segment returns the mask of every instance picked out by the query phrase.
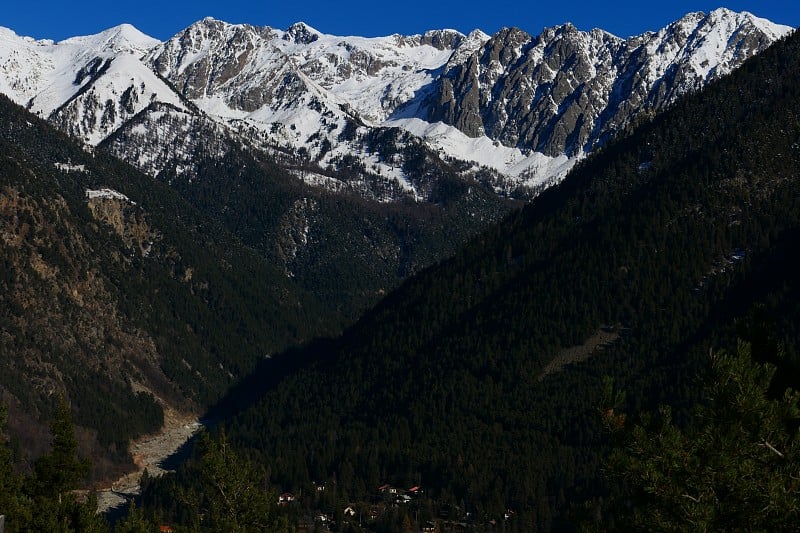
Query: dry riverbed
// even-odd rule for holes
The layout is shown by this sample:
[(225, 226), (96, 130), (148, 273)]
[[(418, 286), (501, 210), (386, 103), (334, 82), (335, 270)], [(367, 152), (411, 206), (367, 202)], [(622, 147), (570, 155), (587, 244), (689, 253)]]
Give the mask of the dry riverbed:
[(161, 431), (155, 434), (146, 436), (131, 443), (129, 449), (137, 468), (134, 472), (125, 475), (112, 483), (111, 487), (97, 491), (98, 513), (104, 513), (111, 509), (118, 508), (140, 493), (139, 481), (145, 468), (150, 476), (159, 476), (166, 472), (164, 465), (165, 460), (171, 456), (198, 431), (202, 426), (201, 422), (194, 416), (177, 413), (169, 409), (165, 409), (165, 424)]

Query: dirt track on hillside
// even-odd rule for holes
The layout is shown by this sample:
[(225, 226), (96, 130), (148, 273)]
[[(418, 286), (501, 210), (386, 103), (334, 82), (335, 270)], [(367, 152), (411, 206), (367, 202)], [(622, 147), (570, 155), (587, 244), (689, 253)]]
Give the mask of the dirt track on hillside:
[(551, 374), (562, 370), (565, 366), (586, 360), (593, 354), (607, 346), (615, 342), (620, 338), (620, 334), (615, 330), (608, 331), (600, 327), (594, 335), (589, 338), (582, 344), (564, 349), (552, 360), (546, 365), (538, 377), (539, 381)]

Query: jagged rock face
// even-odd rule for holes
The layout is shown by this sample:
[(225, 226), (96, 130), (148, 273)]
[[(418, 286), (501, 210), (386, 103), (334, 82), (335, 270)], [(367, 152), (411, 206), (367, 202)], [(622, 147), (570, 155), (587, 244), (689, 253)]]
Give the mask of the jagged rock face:
[(718, 10), (710, 14), (692, 13), (659, 32), (623, 40), (599, 30), (583, 33), (570, 24), (548, 29), (535, 38), (518, 29), (502, 29), (478, 49), (458, 62), (449, 62), (429, 103), (427, 118), (432, 121), (443, 121), (474, 137), (485, 135), (507, 146), (536, 151), (553, 156), (563, 153), (574, 155), (587, 151), (626, 124), (641, 110), (661, 110), (679, 96), (729, 72), (773, 42), (777, 36), (774, 29), (747, 15)]
[(94, 196), (87, 194), (87, 206), (90, 212), (95, 219), (110, 226), (128, 248), (136, 251), (140, 256), (145, 257), (149, 254), (154, 242), (158, 241), (161, 237), (159, 233), (150, 227), (142, 210), (126, 198), (112, 197), (100, 195)]
[[(464, 63), (450, 67), (441, 80), (439, 103), (446, 102), (444, 106), (433, 105), (430, 112), (430, 120), (451, 123), (469, 136), (485, 135), (508, 146), (531, 149), (545, 153), (560, 153), (557, 149), (549, 150), (547, 145), (563, 146), (576, 129), (589, 126), (586, 115), (597, 100), (592, 89), (592, 81), (599, 67), (610, 64), (609, 44), (615, 40), (612, 36), (598, 32), (589, 41), (572, 26), (567, 25), (556, 30), (547, 30), (537, 40), (519, 29), (505, 29), (496, 34), (480, 49), (468, 57)], [(569, 102), (566, 106), (557, 102)]]
[[(232, 109), (250, 113), (266, 107), (287, 109), (293, 103), (307, 94), (327, 93), (321, 106), (335, 110), (344, 100), (353, 111), (372, 120), (383, 120), (399, 105), (406, 103), (421, 85), (432, 80), (433, 75), (420, 75), (420, 71), (439, 68), (464, 38), (463, 34), (450, 30), (429, 31), (422, 35), (378, 38), (340, 37), (322, 34), (300, 22), (283, 31), (246, 25), (233, 25), (205, 18), (151, 51), (145, 60), (154, 70), (172, 83), (183, 96), (192, 100), (219, 97)], [(357, 97), (335, 98), (343, 91), (353, 91), (350, 87), (341, 87), (349, 82), (357, 88)], [(419, 52), (420, 47), (434, 52)]]
[(436, 30), (426, 32), (419, 40), (419, 45), (429, 45), (440, 50), (453, 50), (462, 44), (465, 38), (461, 33), (450, 30)]
[(279, 50), (266, 46), (272, 35), (270, 28), (259, 28), (247, 25), (230, 25), (211, 19), (206, 19), (191, 26), (165, 43), (150, 55), (150, 63), (156, 72), (170, 80), (182, 95), (192, 100), (226, 93), (225, 89), (235, 84), (239, 89), (236, 96), (226, 99), (231, 108), (251, 111), (271, 102), (275, 84), (248, 83), (259, 72), (251, 67), (256, 61), (268, 59), (272, 80), (280, 79), (288, 60)]
[(289, 27), (283, 36), (283, 40), (289, 41), (298, 44), (309, 44), (319, 40), (319, 35), (313, 30), (305, 24), (300, 22)]

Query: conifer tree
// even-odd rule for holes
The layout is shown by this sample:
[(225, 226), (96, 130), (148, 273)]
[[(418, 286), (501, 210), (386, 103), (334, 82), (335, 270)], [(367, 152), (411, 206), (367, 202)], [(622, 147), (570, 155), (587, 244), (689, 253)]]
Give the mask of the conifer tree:
[(629, 428), (622, 417), (612, 409), (605, 409), (605, 421), (620, 439), (609, 460), (608, 471), (625, 493), (608, 517), (614, 524), (613, 528), (640, 531), (691, 530), (698, 531), (796, 531), (800, 518), (800, 437), (797, 430), (800, 419), (800, 394), (788, 389), (778, 398), (770, 396), (770, 387), (776, 370), (774, 366), (753, 362), (748, 344), (740, 343), (736, 354), (712, 354), (705, 404), (698, 408), (688, 428), (683, 429), (674, 423), (670, 408), (661, 408), (657, 416), (645, 416), (641, 423)]
[(5, 406), (0, 405), (0, 508), (4, 507), (3, 504), (8, 495), (17, 491), (18, 479), (13, 470), (12, 454), (6, 443), (4, 436), (7, 418), (7, 410)]
[(191, 469), (190, 475), (198, 482), (178, 495), (178, 499), (191, 508), (189, 513), (199, 521), (192, 526), (197, 530), (206, 531), (247, 532), (266, 531), (278, 533), (291, 531), (287, 518), (277, 514), (277, 494), (266, 486), (264, 476), (248, 461), (240, 457), (230, 445), (224, 432), (215, 438), (203, 433), (198, 444), (199, 460)]
[(89, 470), (89, 461), (77, 459), (77, 445), (69, 407), (62, 400), (51, 427), (53, 437), (52, 450), (34, 463), (34, 476), (23, 476), (15, 472), (12, 455), (4, 439), (6, 409), (0, 406), (0, 513), (6, 516), (5, 527), (6, 533), (15, 533), (21, 531), (49, 531), (95, 533), (106, 533), (109, 529), (108, 523), (96, 512), (97, 502), (95, 495), (90, 494), (82, 501), (78, 501), (77, 495), (69, 493), (79, 487)]
[(56, 411), (51, 427), (53, 439), (50, 452), (37, 460), (34, 466), (37, 490), (42, 496), (57, 499), (60, 503), (64, 494), (79, 487), (90, 471), (90, 463), (87, 459), (82, 460), (77, 458), (77, 445), (70, 408), (68, 404), (62, 399)]
[(131, 499), (126, 517), (116, 524), (114, 529), (115, 533), (149, 533), (156, 530), (156, 526), (151, 521), (147, 519), (142, 509), (136, 506), (135, 502)]
[(26, 522), (30, 515), (30, 508), (21, 494), (22, 483), (21, 478), (14, 470), (13, 457), (5, 439), (5, 433), (7, 418), (7, 410), (5, 406), (0, 405), (0, 515), (5, 515), (6, 531), (10, 532), (19, 530), (19, 524)]

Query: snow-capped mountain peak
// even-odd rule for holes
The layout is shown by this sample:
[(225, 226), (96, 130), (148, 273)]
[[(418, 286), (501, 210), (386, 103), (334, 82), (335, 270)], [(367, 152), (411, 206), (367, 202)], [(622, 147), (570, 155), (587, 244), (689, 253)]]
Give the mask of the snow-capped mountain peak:
[(127, 52), (141, 56), (153, 47), (159, 45), (160, 41), (143, 33), (130, 24), (121, 24), (94, 35), (69, 38), (58, 43), (59, 45), (92, 49), (96, 54), (105, 52), (114, 54)]
[(94, 35), (75, 37), (58, 42), (20, 37), (10, 30), (4, 30), (0, 35), (0, 89), (17, 102), (46, 117), (72, 99), (115, 61), (125, 56), (133, 56), (135, 62), (159, 41), (144, 34), (129, 24), (123, 24)]
[(292, 42), (296, 44), (310, 44), (320, 39), (321, 33), (310, 26), (303, 22), (297, 22), (288, 28), (282, 37), (284, 40)]
[[(162, 125), (161, 134), (186, 134), (186, 128), (201, 127), (210, 135), (231, 135), (250, 145), (306, 161), (332, 174), (343, 162), (356, 160), (364, 181), (388, 178), (417, 198), (419, 191), (412, 186), (397, 155), (376, 149), (372, 133), (384, 128), (401, 128), (407, 133), (393, 136), (400, 143), (423, 142), (435, 153), (471, 162), (473, 175), (491, 174), (491, 185), (501, 193), (520, 187), (538, 187), (556, 180), (579, 159), (629, 123), (639, 112), (661, 110), (680, 96), (728, 73), (792, 29), (748, 14), (721, 8), (708, 13), (690, 13), (662, 29), (623, 40), (599, 28), (585, 32), (568, 23), (545, 29), (537, 37), (516, 28), (506, 28), (490, 36), (477, 29), (466, 35), (454, 30), (431, 30), (417, 35), (376, 37), (330, 36), (300, 21), (283, 30), (204, 18), (162, 43), (126, 24), (92, 35), (57, 42), (18, 37), (13, 31), (0, 28), (0, 91), (92, 145), (119, 134), (130, 142), (146, 138), (141, 130)], [(168, 163), (169, 153), (152, 156), (117, 141), (114, 149), (152, 174)], [(182, 168), (190, 167), (191, 134), (178, 143)]]

